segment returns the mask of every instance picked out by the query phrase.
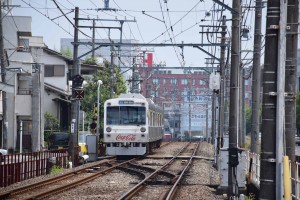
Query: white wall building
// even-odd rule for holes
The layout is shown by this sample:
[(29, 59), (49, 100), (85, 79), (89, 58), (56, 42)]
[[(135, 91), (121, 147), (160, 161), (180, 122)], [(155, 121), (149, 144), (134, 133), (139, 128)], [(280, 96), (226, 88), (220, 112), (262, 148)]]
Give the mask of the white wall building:
[[(48, 112), (54, 115), (60, 120), (60, 124), (63, 129), (69, 130), (69, 118), (70, 102), (68, 98), (71, 94), (69, 83), (69, 69), (71, 69), (72, 60), (63, 56), (59, 53), (48, 49), (44, 44), (42, 37), (34, 37), (31, 33), (31, 17), (11, 16), (7, 16), (3, 18), (4, 42), (4, 47), (7, 54), (8, 61), (6, 71), (6, 84), (0, 83), (0, 91), (6, 91), (7, 109), (7, 121), (3, 124), (7, 124), (7, 142), (6, 148), (15, 150), (19, 149), (20, 133), (20, 122), (22, 121), (23, 126), (22, 130), (23, 148), (29, 151), (39, 151), (43, 147), (44, 135), (44, 113)], [(3, 138), (4, 134), (1, 126), (0, 137), (0, 146), (3, 147)], [(0, 111), (2, 123), (2, 104)], [(86, 70), (91, 72), (91, 69)]]

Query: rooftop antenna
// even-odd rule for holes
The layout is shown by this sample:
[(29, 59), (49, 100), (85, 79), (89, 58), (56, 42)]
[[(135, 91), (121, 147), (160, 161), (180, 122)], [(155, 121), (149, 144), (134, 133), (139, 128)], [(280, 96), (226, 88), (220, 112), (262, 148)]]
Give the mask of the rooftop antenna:
[(105, 10), (112, 11), (116, 11), (118, 10), (114, 8), (110, 8), (109, 5), (109, 0), (104, 0), (104, 8), (100, 8), (97, 10)]
[(104, 4), (105, 9), (107, 9), (108, 11), (109, 7), (109, 0), (104, 0), (105, 6)]

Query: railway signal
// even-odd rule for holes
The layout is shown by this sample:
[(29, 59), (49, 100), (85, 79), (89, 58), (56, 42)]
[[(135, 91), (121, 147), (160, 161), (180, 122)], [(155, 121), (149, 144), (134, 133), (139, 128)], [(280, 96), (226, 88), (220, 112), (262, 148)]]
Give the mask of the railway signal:
[(72, 87), (74, 88), (78, 88), (82, 87), (82, 82), (83, 84), (84, 78), (80, 75), (78, 74), (74, 76), (72, 80)]
[(94, 105), (92, 120), (92, 123), (90, 123), (90, 127), (91, 131), (96, 132), (97, 124), (97, 116), (98, 118), (97, 114), (98, 116), (97, 108), (97, 104)]

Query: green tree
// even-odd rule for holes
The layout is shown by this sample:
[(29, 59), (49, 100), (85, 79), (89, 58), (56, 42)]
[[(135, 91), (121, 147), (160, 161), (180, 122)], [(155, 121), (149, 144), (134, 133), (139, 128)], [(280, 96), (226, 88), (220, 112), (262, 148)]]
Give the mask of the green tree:
[(73, 56), (72, 52), (68, 46), (66, 49), (64, 49), (62, 48), (60, 53), (64, 56), (69, 57), (67, 58), (72, 58)]
[[(90, 120), (93, 114), (93, 111), (94, 105), (97, 105), (97, 88), (98, 90), (97, 81), (101, 79), (103, 83), (100, 87), (101, 98), (100, 101), (100, 115), (100, 130), (102, 130), (101, 127), (103, 127), (103, 106), (105, 101), (110, 98), (110, 90), (111, 86), (110, 79), (110, 71), (109, 67), (110, 65), (109, 61), (104, 63), (105, 67), (104, 68), (97, 70), (97, 72), (91, 77), (85, 77), (86, 82), (87, 80), (87, 85), (85, 91), (85, 96), (82, 102), (81, 101), (81, 106), (82, 110), (86, 112), (86, 119)], [(115, 79), (114, 90), (114, 97), (118, 96), (122, 93), (126, 93), (126, 88), (125, 81), (121, 73), (120, 69), (118, 69), (115, 65), (114, 68)]]
[(46, 112), (44, 115), (44, 139), (47, 144), (49, 144), (50, 136), (51, 136), (53, 132), (60, 130), (59, 120), (53, 115), (50, 113)]
[(81, 63), (85, 64), (96, 65), (100, 65), (97, 58), (98, 57), (86, 56), (83, 62)]

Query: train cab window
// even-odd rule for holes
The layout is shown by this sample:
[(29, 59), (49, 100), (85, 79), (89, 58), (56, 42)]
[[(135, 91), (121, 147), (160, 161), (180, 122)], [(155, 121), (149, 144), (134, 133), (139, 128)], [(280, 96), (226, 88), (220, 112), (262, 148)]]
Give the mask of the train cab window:
[(146, 109), (145, 107), (137, 106), (113, 106), (107, 108), (107, 124), (110, 125), (145, 125), (146, 123)]
[(108, 107), (107, 110), (107, 124), (110, 125), (115, 125), (119, 124), (119, 107), (115, 106), (113, 107)]

